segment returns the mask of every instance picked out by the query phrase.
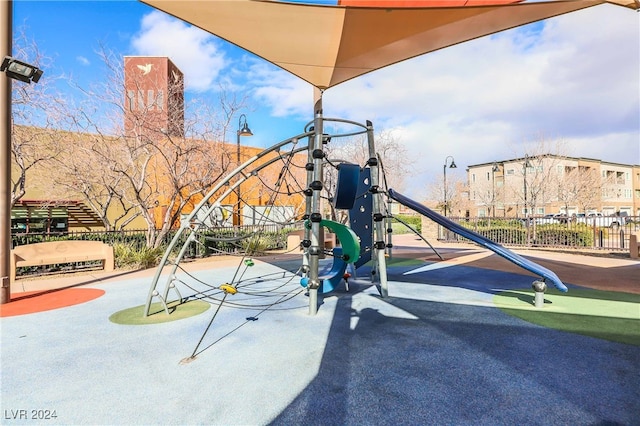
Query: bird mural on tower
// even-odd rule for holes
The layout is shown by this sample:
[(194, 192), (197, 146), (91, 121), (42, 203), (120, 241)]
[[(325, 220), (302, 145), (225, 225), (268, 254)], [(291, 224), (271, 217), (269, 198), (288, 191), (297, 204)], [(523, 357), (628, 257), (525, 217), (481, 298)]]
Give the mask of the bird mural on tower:
[(148, 63), (150, 64), (141, 65), (137, 65), (138, 68), (143, 71), (142, 75), (146, 75), (151, 71), (152, 65), (152, 64)]

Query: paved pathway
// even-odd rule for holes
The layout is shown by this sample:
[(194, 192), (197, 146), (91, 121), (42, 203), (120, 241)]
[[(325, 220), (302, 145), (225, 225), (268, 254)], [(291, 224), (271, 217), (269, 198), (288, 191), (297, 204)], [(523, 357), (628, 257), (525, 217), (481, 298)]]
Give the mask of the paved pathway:
[[(104, 295), (88, 302), (60, 309), (0, 319), (2, 367), (1, 424), (239, 424), (345, 424), (558, 425), (637, 424), (640, 407), (640, 351), (639, 347), (547, 328), (521, 320), (494, 307), (492, 296), (500, 289), (528, 289), (533, 277), (493, 255), (436, 270), (404, 275), (413, 265), (389, 268), (390, 297), (383, 300), (365, 279), (352, 280), (350, 293), (339, 291), (324, 298), (317, 316), (308, 316), (307, 299), (302, 292), (267, 309), (259, 302), (259, 291), (269, 288), (293, 296), (299, 284), (276, 276), (285, 275), (274, 257), (266, 257), (250, 271), (257, 280), (234, 300), (238, 304), (221, 308), (194, 359), (186, 363), (214, 314), (213, 308), (198, 316), (162, 324), (129, 327), (108, 321), (113, 313), (145, 303), (151, 271), (109, 276), (98, 274), (24, 282), (25, 290), (47, 289), (64, 283), (105, 291)], [(579, 257), (546, 253), (541, 261), (571, 285), (637, 289), (640, 263), (613, 259), (598, 267)], [(203, 281), (220, 283), (232, 278), (235, 267), (228, 260), (187, 264), (194, 276)], [(397, 256), (408, 253), (428, 263), (436, 260), (430, 250), (411, 239), (397, 241)], [(483, 251), (474, 247), (442, 246), (441, 251), (447, 261)], [(54, 413), (56, 418), (36, 419)]]

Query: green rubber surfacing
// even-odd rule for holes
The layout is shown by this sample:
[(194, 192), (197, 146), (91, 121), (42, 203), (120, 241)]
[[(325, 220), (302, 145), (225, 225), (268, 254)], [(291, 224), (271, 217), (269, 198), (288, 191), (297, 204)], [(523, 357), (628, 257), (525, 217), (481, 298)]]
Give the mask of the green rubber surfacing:
[(109, 320), (114, 323), (124, 325), (144, 325), (164, 323), (184, 319), (198, 315), (209, 309), (211, 305), (209, 303), (199, 300), (193, 300), (180, 304), (177, 300), (168, 304), (169, 316), (165, 311), (161, 302), (153, 303), (150, 307), (149, 316), (144, 316), (144, 311), (145, 305), (142, 305), (116, 312), (109, 317)]
[(640, 295), (625, 293), (584, 289), (572, 289), (567, 293), (561, 293), (552, 288), (545, 293), (545, 302), (543, 307), (539, 309), (534, 307), (534, 294), (531, 289), (504, 291), (496, 294), (493, 299), (496, 306), (504, 312), (508, 314), (538, 325), (559, 330), (598, 338), (610, 341), (640, 346)]

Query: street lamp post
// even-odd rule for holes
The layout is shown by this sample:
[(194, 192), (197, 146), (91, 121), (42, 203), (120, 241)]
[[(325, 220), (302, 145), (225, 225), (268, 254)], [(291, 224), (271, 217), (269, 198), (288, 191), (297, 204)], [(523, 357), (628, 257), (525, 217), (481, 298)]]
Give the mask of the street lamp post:
[(524, 210), (526, 230), (526, 245), (529, 246), (530, 236), (529, 217), (527, 193), (527, 170), (530, 166), (529, 158), (527, 154), (525, 154), (525, 161), (523, 165), (523, 169), (524, 169), (523, 173), (524, 177), (523, 183), (524, 195)]
[(530, 166), (530, 164), (528, 154), (525, 154), (525, 161), (523, 165), (523, 173), (524, 177), (523, 181), (524, 199), (524, 212), (525, 220), (527, 220), (528, 216), (528, 200), (527, 191), (528, 193), (527, 186), (527, 170)]
[(495, 206), (495, 174), (498, 170), (499, 172), (499, 167), (497, 163), (495, 161), (492, 166), (492, 213), (493, 217), (496, 217)]
[[(0, 72), (5, 74), (6, 78), (0, 81), (0, 226), (0, 305), (10, 302), (11, 287), (10, 276), (10, 251), (12, 246), (11, 235), (11, 144), (12, 132), (11, 128), (12, 102), (11, 90), (12, 86), (11, 80), (17, 80), (28, 84), (38, 82), (44, 72), (37, 67), (15, 59), (10, 56), (5, 56), (0, 65)], [(0, 51), (10, 55), (12, 51), (12, 26), (13, 6), (12, 1), (0, 2), (0, 22), (6, 29), (0, 31)]]
[[(237, 148), (236, 153), (237, 167), (241, 166), (240, 165), (240, 140), (241, 136), (252, 136), (253, 134), (249, 128), (247, 122), (245, 114), (241, 114), (239, 118), (237, 134)], [(234, 217), (234, 226), (241, 226), (241, 189), (239, 184), (236, 189), (237, 202)]]
[(444, 216), (447, 216), (447, 203), (448, 205), (447, 196), (447, 185), (446, 172), (448, 160), (451, 159), (451, 164), (450, 162), (449, 168), (457, 168), (457, 167), (454, 160), (452, 156), (448, 156), (445, 158), (445, 162), (443, 167), (444, 193)]

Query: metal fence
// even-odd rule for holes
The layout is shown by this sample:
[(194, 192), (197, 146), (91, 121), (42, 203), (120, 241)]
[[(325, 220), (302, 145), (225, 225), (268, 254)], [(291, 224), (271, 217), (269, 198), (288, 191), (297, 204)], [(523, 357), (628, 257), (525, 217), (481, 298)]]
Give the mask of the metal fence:
[[(640, 233), (640, 217), (627, 217), (611, 220), (611, 218), (561, 219), (545, 217), (522, 219), (510, 219), (481, 217), (475, 218), (450, 218), (449, 219), (500, 244), (508, 246), (539, 247), (604, 250), (611, 251), (629, 251), (629, 235)], [(463, 242), (468, 240), (440, 226), (439, 231), (439, 240), (447, 242)]]
[[(198, 257), (236, 253), (245, 248), (248, 237), (257, 235), (264, 236), (268, 241), (262, 243), (269, 249), (278, 249), (286, 247), (286, 234), (292, 230), (298, 229), (301, 225), (295, 224), (285, 226), (278, 224), (270, 224), (268, 225), (250, 225), (235, 227), (226, 227), (212, 228), (202, 232), (198, 232), (196, 240), (192, 243), (187, 255), (191, 257)], [(104, 231), (77, 231), (42, 233), (18, 233), (12, 234), (12, 247), (29, 244), (44, 242), (67, 240), (85, 240), (100, 241), (110, 245), (121, 244), (127, 245), (134, 249), (139, 250), (146, 247), (146, 230), (136, 230)], [(164, 236), (160, 246), (167, 248), (178, 230), (173, 230)], [(184, 234), (178, 242), (178, 250), (184, 243), (188, 235)], [(240, 237), (234, 241), (235, 237)]]
[[(288, 233), (301, 227), (301, 222), (285, 226), (277, 224), (261, 225), (249, 225), (237, 227), (220, 227), (197, 232), (196, 238), (190, 238), (190, 233), (182, 233), (174, 249), (174, 254), (181, 250), (185, 242), (189, 241), (183, 259), (191, 259), (230, 254), (248, 253), (255, 255), (286, 247)], [(173, 230), (164, 236), (157, 250), (147, 250), (147, 230), (127, 230), (123, 231), (78, 231), (42, 233), (12, 233), (12, 247), (29, 244), (67, 240), (81, 240), (100, 241), (115, 247), (116, 266), (120, 260), (126, 266), (132, 252), (139, 252), (141, 258), (148, 254), (147, 259), (152, 259), (151, 264), (157, 263), (159, 254), (165, 251), (176, 234), (177, 230)], [(102, 266), (100, 261), (88, 261), (17, 268), (16, 276), (36, 276), (92, 269)]]

